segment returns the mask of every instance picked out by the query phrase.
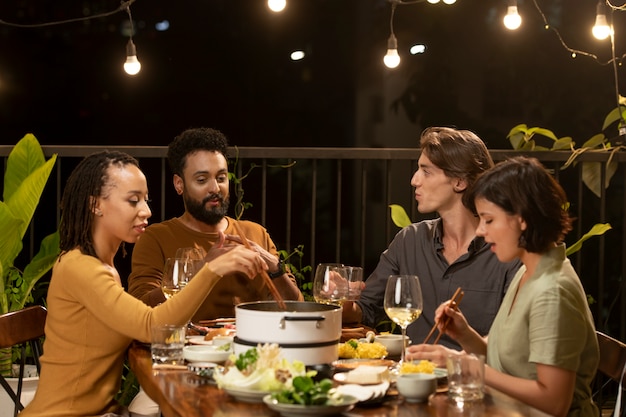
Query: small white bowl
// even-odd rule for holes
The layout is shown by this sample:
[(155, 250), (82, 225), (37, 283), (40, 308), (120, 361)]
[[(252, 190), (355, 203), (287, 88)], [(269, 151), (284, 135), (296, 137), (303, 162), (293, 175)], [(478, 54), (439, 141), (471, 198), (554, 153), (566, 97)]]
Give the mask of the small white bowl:
[[(375, 341), (380, 343), (386, 347), (389, 356), (400, 356), (403, 348), (402, 335), (396, 334), (383, 334), (375, 336)], [(406, 335), (404, 341), (405, 339), (404, 347), (408, 346), (411, 342)]]
[(207, 362), (222, 363), (227, 360), (231, 352), (229, 351), (220, 350), (219, 347), (207, 345), (188, 345), (183, 348), (183, 358), (189, 362)]
[(398, 375), (396, 382), (396, 387), (399, 393), (404, 397), (407, 402), (412, 402), (412, 403), (428, 401), (430, 395), (436, 392), (437, 388), (437, 379), (436, 374), (416, 373)]

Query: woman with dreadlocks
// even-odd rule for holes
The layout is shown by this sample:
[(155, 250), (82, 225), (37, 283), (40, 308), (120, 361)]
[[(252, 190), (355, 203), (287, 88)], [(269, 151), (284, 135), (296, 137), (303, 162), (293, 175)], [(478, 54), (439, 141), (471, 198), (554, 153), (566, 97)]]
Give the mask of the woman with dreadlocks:
[(128, 411), (119, 406), (113, 399), (120, 386), (125, 351), (133, 339), (150, 342), (152, 326), (162, 324), (186, 324), (216, 283), (226, 274), (240, 273), (251, 279), (268, 266), (256, 252), (246, 249), (243, 245), (219, 246), (207, 258), (207, 262), (185, 289), (165, 303), (153, 308), (125, 292), (113, 261), (122, 242), (135, 243), (144, 231), (151, 213), (148, 203), (147, 182), (135, 159), (125, 153), (105, 151), (88, 156), (80, 162), (67, 181), (61, 203), (60, 244), (61, 254), (53, 269), (47, 299), (48, 313), (45, 330), (46, 336), (39, 385), (34, 399), (20, 415), (26, 417), (128, 415)]

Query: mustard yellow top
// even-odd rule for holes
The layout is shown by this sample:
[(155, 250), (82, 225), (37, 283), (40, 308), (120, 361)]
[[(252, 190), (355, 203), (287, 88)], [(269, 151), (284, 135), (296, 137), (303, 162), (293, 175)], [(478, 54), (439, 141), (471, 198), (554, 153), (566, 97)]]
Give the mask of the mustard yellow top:
[(153, 308), (125, 292), (114, 270), (96, 258), (83, 254), (76, 249), (62, 255), (54, 267), (47, 297), (48, 314), (45, 328), (46, 338), (44, 343), (40, 381), (34, 399), (19, 416), (24, 417), (45, 417), (100, 416), (108, 412), (116, 412), (118, 407), (113, 398), (119, 390), (125, 351), (133, 339), (143, 342), (150, 342), (151, 327), (158, 324), (185, 324), (193, 315), (220, 278), (205, 265), (184, 290), (165, 303)]

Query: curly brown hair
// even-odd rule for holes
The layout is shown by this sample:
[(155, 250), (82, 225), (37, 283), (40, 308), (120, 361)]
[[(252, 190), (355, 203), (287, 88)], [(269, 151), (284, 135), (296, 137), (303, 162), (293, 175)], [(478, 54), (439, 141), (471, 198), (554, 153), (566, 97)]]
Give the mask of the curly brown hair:
[(172, 172), (182, 178), (187, 158), (188, 155), (202, 150), (221, 153), (227, 159), (227, 154), (228, 142), (223, 133), (218, 130), (207, 128), (192, 128), (184, 131), (174, 138), (168, 147), (167, 158)]

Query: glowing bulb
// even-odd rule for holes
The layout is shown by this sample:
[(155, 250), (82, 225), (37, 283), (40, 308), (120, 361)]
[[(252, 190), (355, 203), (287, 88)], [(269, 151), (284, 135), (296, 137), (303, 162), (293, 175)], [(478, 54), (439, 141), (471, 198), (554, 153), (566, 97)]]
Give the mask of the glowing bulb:
[(388, 39), (388, 49), (386, 54), (383, 60), (384, 64), (389, 68), (395, 68), (399, 65), (400, 61), (400, 57), (397, 50), (397, 40), (393, 32)]
[(456, 3), (456, 0), (443, 0), (444, 3), (450, 5)]
[(136, 53), (136, 49), (134, 43), (130, 39), (127, 45), (127, 58), (124, 64), (124, 69), (127, 74), (132, 75), (136, 75), (141, 69), (141, 65), (137, 58)]
[(441, 0), (428, 0), (429, 3), (434, 4), (440, 3), (438, 2)]
[(518, 13), (517, 6), (508, 6), (506, 15), (503, 20), (505, 27), (510, 30), (515, 30), (519, 28), (522, 22), (521, 16)]
[(592, 28), (592, 32), (593, 36), (597, 39), (602, 40), (606, 39), (611, 33), (611, 28), (607, 22), (605, 7), (603, 0), (599, 0), (596, 11), (596, 18), (594, 27)]
[(291, 60), (294, 61), (298, 61), (304, 59), (305, 55), (305, 52), (301, 50), (297, 50), (299, 51), (293, 51), (290, 56)]
[(281, 12), (285, 9), (286, 5), (286, 0), (268, 0), (267, 3), (269, 9), (274, 12)]

